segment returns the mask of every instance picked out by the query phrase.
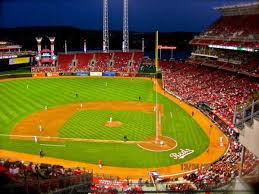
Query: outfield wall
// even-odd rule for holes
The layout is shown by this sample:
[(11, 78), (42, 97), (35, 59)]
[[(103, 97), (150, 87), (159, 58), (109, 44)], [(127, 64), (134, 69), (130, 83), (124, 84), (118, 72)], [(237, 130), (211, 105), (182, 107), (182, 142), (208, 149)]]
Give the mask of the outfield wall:
[(85, 77), (89, 76), (100, 77), (114, 77), (118, 76), (123, 77), (147, 77), (152, 78), (156, 77), (157, 78), (161, 78), (161, 74), (148, 74), (140, 73), (142, 74), (130, 73), (112, 72), (51, 72), (43, 73), (45, 72), (41, 72), (37, 73), (30, 73), (12, 74), (8, 74), (0, 75), (0, 79), (16, 78), (29, 77), (33, 77), (37, 78), (42, 77), (49, 77), (68, 76), (72, 76)]
[(20, 78), (24, 78), (33, 77), (33, 74), (29, 73), (23, 73), (21, 74), (10, 74), (0, 75), (0, 80), (3, 79), (7, 79)]

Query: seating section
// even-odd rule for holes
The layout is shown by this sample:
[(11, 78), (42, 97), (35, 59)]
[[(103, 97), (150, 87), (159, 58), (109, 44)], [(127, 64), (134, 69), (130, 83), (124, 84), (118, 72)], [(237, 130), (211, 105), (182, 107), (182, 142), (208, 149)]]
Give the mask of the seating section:
[(209, 28), (204, 32), (204, 35), (209, 35), (218, 36), (224, 34), (222, 35), (229, 36), (246, 36), (250, 34), (259, 34), (259, 22), (258, 24), (259, 18), (259, 14), (255, 14), (253, 15), (242, 15), (228, 16), (224, 16), (222, 17), (217, 21)]
[(108, 71), (109, 71), (109, 65), (110, 65), (109, 63), (112, 58), (113, 53), (96, 53), (95, 56), (96, 63), (92, 70), (91, 71), (103, 72)]
[[(193, 61), (194, 63), (198, 63), (207, 66), (209, 66), (234, 72), (236, 72), (254, 77), (259, 77), (259, 55), (254, 53), (235, 51), (218, 49), (210, 50), (212, 49), (202, 48), (197, 49), (193, 51), (193, 55), (189, 60), (189, 61)], [(207, 57), (203, 57), (202, 55), (209, 56)]]
[(77, 64), (75, 70), (76, 71), (88, 71), (89, 65), (91, 61), (93, 58), (93, 53), (80, 53), (75, 55), (75, 59), (77, 60)]
[(72, 70), (73, 69), (72, 64), (72, 60), (74, 59), (74, 55), (72, 54), (62, 54), (58, 56), (58, 71), (60, 71), (67, 72)]
[(144, 56), (144, 53), (142, 52), (135, 52), (134, 55), (133, 59), (133, 63), (131, 67), (131, 72), (137, 72), (139, 68), (139, 66), (141, 63)]
[[(237, 176), (239, 175), (239, 164), (241, 161), (241, 155), (242, 145), (235, 140), (233, 138), (229, 133), (228, 135), (230, 139), (230, 144), (229, 148), (227, 152), (221, 159), (217, 161), (208, 168), (201, 169), (185, 176), (184, 177), (185, 179), (190, 181), (194, 183), (197, 187), (197, 189), (203, 190), (217, 188), (221, 186), (223, 186), (227, 184)], [(243, 175), (247, 174), (253, 170), (255, 168), (257, 159), (251, 152), (247, 151), (244, 160)]]
[(105, 72), (110, 71), (124, 73), (137, 73), (141, 62), (143, 57), (143, 52), (113, 52), (105, 53), (101, 52), (89, 53), (64, 54), (60, 54), (58, 57), (57, 67), (49, 66), (39, 67), (36, 65), (32, 68), (32, 72), (71, 72), (87, 72), (85, 71)]
[[(85, 171), (85, 169), (75, 168), (65, 168), (60, 165), (54, 165), (42, 163), (36, 163), (20, 161), (11, 161), (7, 159), (0, 159), (0, 174), (1, 180), (0, 185), (1, 193), (36, 193), (34, 194), (43, 193), (48, 193), (51, 191), (55, 191), (58, 189), (68, 188), (67, 187), (84, 183), (85, 185), (85, 190), (90, 189), (89, 187), (87, 188), (87, 178), (88, 176), (90, 181), (93, 173), (89, 171)], [(10, 185), (7, 187), (1, 187), (5, 185)], [(17, 186), (17, 191), (15, 190)]]
[(201, 45), (205, 46), (212, 45), (231, 46), (249, 48), (259, 49), (259, 42), (258, 38), (259, 30), (259, 14), (255, 14), (253, 15), (243, 15), (227, 16), (223, 16), (213, 24), (206, 30), (192, 40), (190, 44), (197, 45)]
[[(59, 55), (58, 62), (58, 69), (56, 69), (60, 72), (70, 72), (77, 71), (75, 72), (84, 71), (90, 71), (103, 72), (107, 71), (120, 72), (134, 72), (136, 73), (141, 62), (143, 57), (143, 53), (141, 52), (125, 52), (127, 53), (119, 52), (111, 52), (109, 53), (98, 52), (94, 53), (89, 53), (67, 54), (63, 54)], [(73, 60), (75, 60), (75, 66), (71, 65)], [(132, 62), (131, 67), (128, 66), (131, 59), (133, 63)], [(91, 64), (92, 59), (96, 63), (92, 64)]]
[(32, 73), (40, 73), (53, 72), (57, 72), (57, 71), (56, 67), (32, 67), (31, 70)]
[(129, 68), (128, 66), (129, 62), (132, 58), (133, 53), (131, 52), (115, 52), (114, 55), (114, 64), (112, 68), (112, 71), (117, 72), (128, 72)]
[(176, 95), (180, 97), (193, 104), (201, 102), (207, 103), (211, 107), (218, 111), (222, 115), (227, 118), (232, 117), (236, 105), (241, 105), (245, 104), (248, 100), (254, 96), (259, 89), (259, 83), (257, 79), (253, 79), (248, 77), (237, 74), (235, 74), (226, 71), (191, 63), (185, 63), (171, 62), (171, 64), (166, 66), (165, 65), (161, 67), (162, 69), (166, 89), (172, 92)]

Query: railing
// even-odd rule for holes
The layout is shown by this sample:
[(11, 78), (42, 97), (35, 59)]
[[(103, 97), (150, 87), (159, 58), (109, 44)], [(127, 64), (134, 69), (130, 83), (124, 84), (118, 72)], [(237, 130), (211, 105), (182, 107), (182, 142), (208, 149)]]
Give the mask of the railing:
[(234, 122), (235, 126), (243, 126), (244, 123), (248, 121), (253, 119), (255, 116), (259, 115), (259, 100), (255, 101), (254, 101), (249, 105), (245, 107), (240, 111), (235, 113), (234, 116)]
[[(85, 54), (90, 53), (103, 53), (103, 51), (101, 50), (87, 50), (86, 52), (82, 51), (71, 51), (66, 53), (64, 52), (60, 52), (57, 54), (78, 54), (87, 53)], [(119, 50), (109, 50), (108, 54), (109, 53), (114, 53), (118, 52), (118, 53), (123, 51)], [(142, 50), (137, 50), (138, 49), (134, 50), (131, 50), (129, 51), (130, 53), (135, 52), (142, 52)]]
[(64, 190), (67, 190), (81, 186), (85, 186), (85, 189), (89, 189), (92, 182), (93, 174), (91, 173), (87, 173), (85, 174), (73, 176), (62, 176), (55, 178), (51, 178), (44, 180), (40, 178), (38, 177), (40, 176), (25, 178), (27, 177), (21, 178), (16, 178), (15, 183), (2, 186), (0, 188), (1, 194), (3, 190), (4, 192), (5, 193), (19, 193), (30, 194), (51, 193), (57, 193)]

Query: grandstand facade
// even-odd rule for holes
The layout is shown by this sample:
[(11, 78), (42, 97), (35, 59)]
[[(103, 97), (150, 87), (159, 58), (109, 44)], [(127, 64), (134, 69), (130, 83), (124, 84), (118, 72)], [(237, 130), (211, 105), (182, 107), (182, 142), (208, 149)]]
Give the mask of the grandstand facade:
[(222, 16), (207, 29), (198, 36), (196, 37), (189, 43), (193, 45), (192, 57), (189, 60), (202, 65), (218, 68), (258, 78), (259, 74), (258, 64), (259, 60), (258, 56), (259, 48), (259, 3), (240, 6), (236, 6), (220, 7), (215, 9), (221, 12)]
[(142, 51), (133, 51), (125, 52), (119, 51), (101, 52), (96, 51), (92, 52), (78, 52), (70, 53), (64, 54), (66, 53), (61, 53), (58, 55), (57, 64), (49, 65), (37, 65), (32, 67), (32, 72), (36, 73), (45, 72), (86, 72), (104, 72), (127, 73), (131, 73), (135, 74), (138, 72), (139, 66), (142, 61), (144, 54)]
[(35, 56), (36, 52), (32, 51), (28, 51), (23, 49), (22, 46), (9, 41), (0, 41), (0, 70), (2, 70), (2, 71), (14, 69), (20, 66), (26, 65), (29, 66), (33, 61), (33, 57)]

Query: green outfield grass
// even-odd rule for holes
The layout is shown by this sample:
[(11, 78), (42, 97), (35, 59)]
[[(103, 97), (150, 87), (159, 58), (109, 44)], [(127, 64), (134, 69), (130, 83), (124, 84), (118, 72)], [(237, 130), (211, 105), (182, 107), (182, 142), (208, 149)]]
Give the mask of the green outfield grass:
[[(92, 110), (90, 111), (80, 111), (75, 113), (65, 124), (63, 128), (59, 130), (61, 137), (66, 137), (81, 138), (92, 139), (115, 140), (123, 140), (125, 134), (130, 141), (136, 141), (143, 140), (151, 136), (155, 136), (155, 113), (148, 113), (132, 111), (118, 111), (96, 110)], [(104, 125), (109, 119), (111, 115), (113, 120), (122, 122), (122, 126), (113, 128)]]
[[(0, 149), (5, 149), (34, 154), (38, 154), (39, 150), (43, 149), (47, 156), (86, 162), (97, 163), (99, 159), (103, 160), (105, 165), (131, 167), (156, 167), (185, 162), (201, 154), (208, 146), (209, 140), (205, 133), (194, 120), (177, 105), (162, 95), (158, 95), (159, 103), (164, 104), (164, 116), (162, 120), (163, 134), (173, 138), (177, 141), (177, 146), (175, 150), (160, 153), (147, 151), (139, 148), (137, 145), (115, 144), (74, 142), (54, 143), (55, 144), (64, 144), (66, 147), (43, 147), (39, 143), (35, 144), (33, 141), (11, 140), (6, 137), (0, 136)], [(142, 100), (148, 102), (155, 102), (155, 95), (152, 82), (148, 80), (136, 79), (104, 78), (47, 78), (43, 79), (9, 80), (11, 81), (0, 82), (0, 134), (9, 134), (11, 130), (18, 121), (32, 113), (43, 109), (45, 105), (52, 106), (75, 103), (82, 101), (113, 101), (118, 100), (123, 101), (138, 101), (138, 97), (141, 96)], [(93, 123), (86, 128), (79, 135), (78, 130), (73, 131), (70, 127), (76, 127), (71, 125), (76, 118), (73, 118), (65, 124), (64, 128), (60, 131), (62, 136), (78, 136), (82, 135), (87, 138), (91, 136), (100, 139), (121, 138), (121, 134), (111, 133), (107, 131), (104, 133), (100, 130), (95, 129), (96, 133), (88, 133)], [(174, 160), (168, 157), (171, 152), (177, 152), (182, 148), (195, 149), (194, 153), (181, 160)], [(139, 139), (155, 133), (151, 130), (143, 131), (137, 133), (137, 127), (132, 129), (131, 127), (124, 126), (128, 134), (133, 135), (132, 138)], [(145, 114), (145, 118), (141, 124), (141, 118), (139, 118), (138, 125), (147, 125), (147, 123), (154, 128), (154, 123)], [(79, 116), (98, 114), (94, 111), (83, 111), (76, 113)], [(121, 119), (132, 116), (127, 116), (128, 113), (121, 114), (117, 112)], [(105, 111), (99, 111), (101, 116), (106, 114)], [(79, 93), (78, 99), (74, 94)]]

